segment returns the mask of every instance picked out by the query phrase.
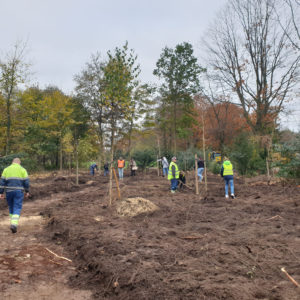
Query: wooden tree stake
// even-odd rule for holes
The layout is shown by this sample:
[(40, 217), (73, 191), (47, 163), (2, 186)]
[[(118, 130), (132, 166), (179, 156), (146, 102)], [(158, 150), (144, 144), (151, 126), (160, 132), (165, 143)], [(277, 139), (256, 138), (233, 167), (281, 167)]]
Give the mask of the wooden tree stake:
[(284, 273), (285, 273), (289, 280), (299, 288), (300, 286), (298, 282), (292, 278), (293, 277), (289, 275), (287, 271), (286, 271), (284, 267), (280, 269), (282, 270), (281, 271)]
[(118, 179), (114, 168), (112, 167), (113, 172), (117, 187), (118, 193), (118, 198), (121, 199), (121, 195), (119, 185)]
[(197, 156), (197, 154), (195, 154), (195, 179), (196, 195), (200, 194), (199, 193), (198, 179), (198, 175), (197, 172), (198, 168), (197, 159), (198, 161)]

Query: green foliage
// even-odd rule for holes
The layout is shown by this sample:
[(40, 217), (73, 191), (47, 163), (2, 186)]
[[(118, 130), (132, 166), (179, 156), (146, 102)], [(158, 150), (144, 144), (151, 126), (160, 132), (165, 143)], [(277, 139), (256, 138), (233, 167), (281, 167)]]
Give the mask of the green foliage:
[(278, 175), (283, 177), (290, 178), (295, 178), (299, 180), (300, 176), (300, 133), (296, 134), (296, 138), (289, 142), (284, 143), (281, 148), (281, 155), (287, 160), (285, 161), (279, 162), (278, 165), (280, 168)]
[(228, 155), (232, 161), (236, 170), (242, 175), (254, 175), (260, 173), (265, 173), (265, 167), (266, 169), (265, 160), (265, 153), (261, 149), (256, 141), (247, 133), (242, 133), (236, 138), (234, 143), (231, 149), (227, 149), (227, 152), (231, 154)]
[(209, 170), (214, 174), (220, 174), (221, 169), (222, 165), (220, 162), (219, 162), (211, 161), (213, 162), (209, 162), (208, 167)]
[(26, 153), (17, 153), (9, 155), (1, 157), (0, 158), (0, 174), (2, 174), (3, 170), (10, 165), (11, 165), (13, 159), (16, 158), (20, 158), (21, 160), (21, 164), (27, 171), (36, 170), (37, 166), (37, 162), (29, 157)]
[(148, 149), (144, 149), (146, 150), (135, 151), (132, 156), (133, 158), (136, 162), (139, 167), (143, 170), (147, 167), (151, 166), (151, 164), (153, 165), (156, 161), (156, 154), (154, 150)]
[(166, 47), (163, 50), (159, 59), (156, 64), (156, 68), (153, 73), (155, 75), (162, 79), (162, 83), (160, 89), (161, 99), (161, 103), (157, 111), (157, 118), (158, 124), (164, 133), (167, 131), (172, 132), (172, 140), (175, 153), (177, 150), (176, 136), (186, 139), (190, 134), (190, 130), (193, 119), (192, 110), (193, 112), (193, 95), (200, 91), (200, 73), (204, 71), (198, 64), (197, 59), (194, 55), (192, 45), (185, 42), (186, 43), (179, 44), (173, 49)]
[[(192, 148), (189, 149), (185, 151), (181, 151), (177, 152), (176, 159), (177, 157), (177, 164), (180, 170), (191, 170), (195, 168), (195, 155), (196, 153), (198, 157), (203, 157), (203, 156), (202, 152), (196, 149)], [(170, 161), (171, 159), (173, 157), (170, 157)]]

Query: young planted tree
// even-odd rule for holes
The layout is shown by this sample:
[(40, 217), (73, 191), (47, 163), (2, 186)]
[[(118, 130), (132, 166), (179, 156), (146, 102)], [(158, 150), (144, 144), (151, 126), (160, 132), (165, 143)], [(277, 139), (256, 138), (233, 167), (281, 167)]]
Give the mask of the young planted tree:
[(185, 118), (188, 114), (192, 106), (192, 101), (193, 95), (200, 91), (199, 75), (204, 70), (198, 65), (197, 60), (193, 54), (193, 49), (191, 44), (185, 42), (176, 46), (175, 49), (165, 47), (159, 59), (156, 64), (156, 68), (153, 73), (153, 74), (164, 80), (160, 88), (161, 97), (164, 98), (164, 105), (168, 105), (171, 110), (173, 149), (175, 154), (177, 150), (177, 139), (179, 119), (178, 119), (179, 111), (185, 111), (187, 114), (181, 114), (181, 118)]
[[(132, 92), (136, 84), (136, 79), (140, 71), (139, 65), (136, 64), (137, 56), (133, 54), (133, 50), (129, 50), (127, 43), (121, 48), (116, 47), (113, 52), (109, 51), (108, 54), (108, 63), (103, 67), (104, 77), (104, 93), (105, 105), (107, 110), (105, 115), (109, 132), (110, 144), (110, 161), (112, 162), (114, 158), (114, 150), (116, 139), (121, 131), (125, 121), (129, 120), (134, 108), (131, 104)], [(110, 172), (109, 189), (109, 193), (110, 205), (112, 202), (112, 172)]]
[(16, 43), (13, 50), (7, 54), (5, 58), (0, 58), (0, 94), (5, 101), (6, 132), (5, 151), (5, 155), (9, 154), (11, 150), (11, 139), (12, 117), (12, 111), (14, 104), (15, 97), (19, 84), (24, 83), (28, 75), (29, 65), (25, 60), (25, 56), (26, 44)]

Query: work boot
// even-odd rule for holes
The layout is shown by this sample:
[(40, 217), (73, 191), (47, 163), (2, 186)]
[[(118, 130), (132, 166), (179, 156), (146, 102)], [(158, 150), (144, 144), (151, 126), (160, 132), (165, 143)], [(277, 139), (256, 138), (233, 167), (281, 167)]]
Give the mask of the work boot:
[(233, 194), (231, 194), (231, 198), (234, 199), (235, 197), (235, 195)]
[(12, 232), (12, 233), (16, 233), (17, 231), (17, 226), (13, 225), (11, 225), (10, 228)]

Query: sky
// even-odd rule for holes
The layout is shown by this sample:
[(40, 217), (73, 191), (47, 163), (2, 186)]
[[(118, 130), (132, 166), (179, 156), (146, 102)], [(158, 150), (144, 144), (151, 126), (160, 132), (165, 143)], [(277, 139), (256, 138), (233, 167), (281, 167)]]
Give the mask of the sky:
[[(27, 59), (32, 65), (32, 74), (30, 83), (37, 84), (42, 88), (51, 85), (55, 85), (66, 93), (72, 93), (75, 85), (73, 77), (81, 71), (92, 55), (99, 51), (104, 58), (107, 51), (124, 45), (127, 40), (130, 48), (134, 49), (141, 67), (140, 79), (144, 82), (157, 82), (157, 78), (152, 74), (164, 46), (173, 47), (180, 43), (188, 42), (193, 45), (196, 57), (200, 51), (201, 41), (210, 24), (216, 21), (216, 13), (228, 2), (226, 0), (73, 0), (0, 0), (0, 26), (1, 30), (0, 47), (0, 57), (12, 49), (13, 45), (18, 41), (27, 42)], [(290, 115), (286, 120), (294, 126)]]

